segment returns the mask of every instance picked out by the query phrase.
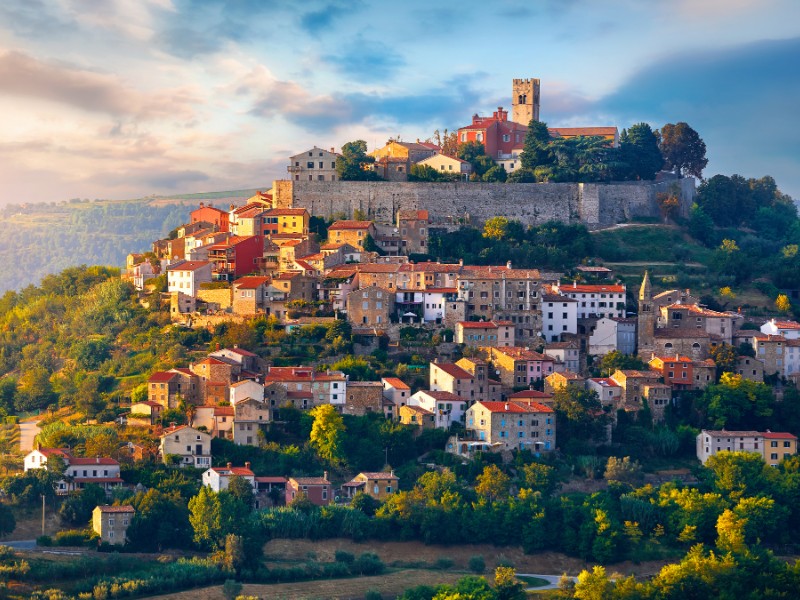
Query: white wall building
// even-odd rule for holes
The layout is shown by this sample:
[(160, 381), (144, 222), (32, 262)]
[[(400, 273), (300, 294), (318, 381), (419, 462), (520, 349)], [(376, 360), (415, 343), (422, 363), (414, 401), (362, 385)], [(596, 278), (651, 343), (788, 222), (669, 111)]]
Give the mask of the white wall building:
[(408, 405), (414, 406), (418, 406), (434, 413), (435, 427), (447, 429), (454, 423), (463, 423), (467, 407), (467, 401), (460, 397), (452, 393), (444, 391), (436, 391), (422, 390), (412, 395), (408, 400)]
[(233, 467), (232, 463), (228, 463), (226, 467), (211, 467), (202, 474), (202, 482), (204, 486), (207, 486), (217, 493), (228, 488), (232, 476), (239, 476), (245, 479), (252, 485), (255, 494), (256, 489), (254, 472), (250, 469), (250, 463), (246, 462), (244, 467)]
[(189, 296), (195, 297), (202, 283), (207, 283), (212, 281), (212, 263), (207, 261), (184, 261), (167, 266), (168, 286), (168, 292), (180, 292)]
[(262, 403), (264, 400), (264, 385), (252, 380), (243, 380), (230, 385), (230, 401), (231, 405), (235, 405), (239, 402), (247, 398), (251, 398)]
[(553, 294), (544, 294), (542, 298), (541, 308), (542, 314), (542, 332), (548, 342), (561, 340), (561, 334), (577, 334), (578, 300), (563, 295)]
[(336, 170), (336, 160), (339, 155), (331, 147), (330, 151), (319, 148), (315, 146), (312, 149), (290, 157), (287, 170), (291, 179), (297, 181), (334, 181), (337, 179)]
[(772, 319), (761, 326), (760, 331), (765, 334), (770, 335), (781, 335), (788, 340), (793, 339), (800, 339), (800, 323), (793, 321), (781, 321), (774, 319)]
[(624, 285), (614, 284), (580, 284), (573, 282), (569, 284), (558, 284), (554, 289), (560, 294), (578, 301), (577, 314), (578, 318), (601, 317), (626, 317), (626, 289)]

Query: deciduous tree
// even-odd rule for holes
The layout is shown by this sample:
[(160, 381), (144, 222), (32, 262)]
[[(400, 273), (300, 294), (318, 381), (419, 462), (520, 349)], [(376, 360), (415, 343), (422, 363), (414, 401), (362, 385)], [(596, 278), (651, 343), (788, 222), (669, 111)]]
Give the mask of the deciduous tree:
[(343, 457), (342, 447), (345, 428), (342, 417), (331, 404), (324, 404), (315, 408), (310, 412), (314, 419), (310, 435), (310, 443), (320, 457), (333, 463), (339, 463)]
[(665, 124), (660, 131), (659, 147), (664, 161), (664, 168), (685, 176), (690, 175), (702, 180), (702, 173), (708, 162), (706, 155), (706, 145), (697, 132), (685, 122), (679, 122), (675, 124)]

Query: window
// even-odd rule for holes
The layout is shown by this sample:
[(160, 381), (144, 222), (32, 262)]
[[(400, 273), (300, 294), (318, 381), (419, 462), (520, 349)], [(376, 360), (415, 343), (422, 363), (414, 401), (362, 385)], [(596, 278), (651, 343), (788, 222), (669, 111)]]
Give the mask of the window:
[(307, 163), (307, 168), (309, 169), (313, 169), (314, 167), (314, 162), (310, 161), (308, 162)]

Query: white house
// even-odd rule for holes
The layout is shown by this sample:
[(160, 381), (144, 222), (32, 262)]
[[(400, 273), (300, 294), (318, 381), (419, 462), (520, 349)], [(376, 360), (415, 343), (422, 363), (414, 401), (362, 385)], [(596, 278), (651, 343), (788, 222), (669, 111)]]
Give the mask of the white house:
[(198, 468), (208, 468), (211, 464), (211, 435), (207, 433), (185, 425), (166, 428), (160, 437), (160, 444), (159, 448), (162, 459), (165, 463), (171, 455), (180, 457), (180, 466), (190, 466)]
[(251, 398), (259, 402), (264, 402), (264, 385), (251, 380), (246, 379), (230, 385), (230, 401), (231, 405), (235, 405), (239, 402), (247, 398)]
[(258, 433), (262, 425), (270, 422), (270, 409), (269, 405), (262, 401), (258, 401), (251, 398), (246, 398), (237, 402), (234, 407), (233, 430), (233, 441), (238, 445), (249, 445), (256, 446), (260, 443)]
[(202, 473), (202, 483), (217, 493), (228, 488), (232, 476), (238, 476), (243, 478), (251, 484), (254, 494), (256, 491), (255, 475), (250, 468), (250, 463), (246, 461), (244, 467), (233, 467), (231, 463), (227, 463), (227, 467), (212, 467)]
[(634, 319), (610, 317), (598, 319), (593, 332), (589, 335), (589, 354), (595, 356), (603, 356), (608, 353), (616, 350), (624, 354), (634, 354), (636, 350), (636, 323)]
[(415, 164), (428, 166), (440, 173), (451, 175), (462, 175), (471, 173), (472, 168), (470, 163), (461, 159), (437, 153), (436, 154), (418, 162)]
[(552, 342), (546, 345), (544, 349), (544, 354), (553, 358), (559, 361), (554, 364), (554, 370), (558, 371), (559, 369), (577, 372), (581, 372), (580, 353), (580, 348), (578, 342), (574, 340), (560, 342)]
[(179, 292), (195, 298), (202, 283), (207, 283), (212, 281), (212, 263), (207, 261), (184, 261), (173, 264), (167, 267), (167, 277), (168, 293)]
[(290, 179), (297, 181), (334, 181), (337, 179), (336, 170), (336, 160), (339, 155), (331, 147), (330, 151), (316, 147), (290, 157), (287, 169)]
[(98, 485), (108, 493), (113, 488), (123, 483), (120, 474), (120, 465), (116, 460), (106, 457), (74, 457), (68, 449), (46, 448), (37, 448), (28, 453), (24, 460), (24, 471), (39, 468), (47, 470), (48, 459), (57, 456), (63, 460), (66, 466), (64, 473), (64, 478), (57, 483), (56, 490), (58, 494), (64, 494), (81, 489), (90, 484)]
[(793, 339), (800, 339), (800, 323), (793, 321), (782, 321), (774, 319), (771, 319), (761, 326), (761, 332), (768, 335), (781, 335), (788, 340)]
[(435, 391), (423, 390), (416, 393), (409, 397), (408, 401), (408, 405), (421, 407), (433, 413), (435, 426), (441, 428), (448, 429), (454, 422), (463, 423), (465, 414), (468, 404), (466, 400), (450, 392), (444, 391)]
[(586, 380), (586, 386), (588, 390), (596, 392), (601, 402), (604, 406), (612, 405), (617, 406), (622, 396), (622, 387), (611, 378), (591, 378)]
[(542, 322), (542, 332), (547, 341), (559, 341), (562, 334), (577, 334), (578, 300), (563, 295), (553, 294), (544, 294), (541, 300)]
[(557, 293), (577, 301), (577, 318), (604, 317), (626, 317), (626, 286), (619, 284), (579, 284), (573, 281), (572, 284), (557, 285), (553, 288)]

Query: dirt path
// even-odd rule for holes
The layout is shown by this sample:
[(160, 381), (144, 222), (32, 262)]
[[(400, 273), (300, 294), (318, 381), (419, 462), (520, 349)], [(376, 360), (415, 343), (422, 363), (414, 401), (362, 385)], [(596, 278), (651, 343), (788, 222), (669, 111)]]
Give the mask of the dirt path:
[[(407, 589), (419, 585), (436, 585), (444, 583), (454, 583), (465, 574), (437, 571), (415, 570), (404, 570), (384, 575), (357, 578), (268, 585), (256, 584), (244, 584), (241, 594), (272, 600), (313, 600), (322, 599), (339, 600), (362, 599), (368, 590), (377, 590), (386, 598), (394, 598)], [(205, 588), (152, 597), (161, 599), (178, 600), (225, 600), (221, 586)]]
[(20, 448), (22, 452), (27, 454), (29, 452), (33, 449), (34, 440), (36, 435), (40, 432), (40, 428), (38, 426), (39, 418), (30, 418), (19, 423), (20, 431)]

